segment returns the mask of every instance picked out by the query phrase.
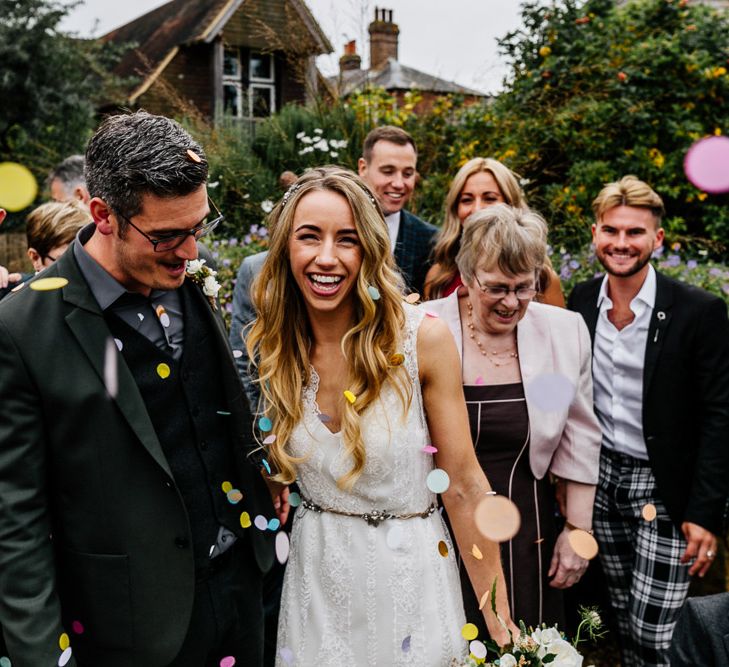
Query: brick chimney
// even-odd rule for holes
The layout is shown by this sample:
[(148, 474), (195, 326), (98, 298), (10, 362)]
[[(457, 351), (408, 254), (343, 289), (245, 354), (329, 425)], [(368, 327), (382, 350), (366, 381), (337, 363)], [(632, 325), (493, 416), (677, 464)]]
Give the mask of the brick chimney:
[(398, 59), (398, 44), (399, 28), (392, 20), (393, 11), (376, 7), (375, 12), (374, 21), (369, 25), (370, 45), (370, 68), (377, 69), (385, 64), (388, 58)]
[(344, 50), (344, 54), (339, 58), (340, 72), (355, 70), (359, 70), (361, 67), (361, 58), (356, 51), (356, 40), (352, 40), (345, 45)]

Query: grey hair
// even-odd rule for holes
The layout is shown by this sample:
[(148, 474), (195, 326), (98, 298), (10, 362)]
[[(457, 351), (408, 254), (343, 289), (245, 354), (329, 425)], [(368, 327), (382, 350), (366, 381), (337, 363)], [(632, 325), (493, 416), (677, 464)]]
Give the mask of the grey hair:
[(84, 169), (85, 159), (83, 155), (78, 154), (67, 157), (63, 160), (51, 170), (47, 178), (47, 185), (49, 188), (54, 180), (58, 180), (62, 185), (64, 191), (67, 197), (72, 197), (74, 188), (78, 186), (86, 187), (86, 182), (84, 174)]
[(479, 268), (489, 271), (497, 268), (507, 275), (513, 276), (522, 273), (541, 271), (547, 256), (547, 225), (542, 217), (529, 209), (516, 208), (503, 204), (488, 206), (470, 215), (464, 222), (464, 228), (460, 249), (455, 261), (465, 284), (473, 284), (475, 271)]
[[(180, 124), (171, 119), (141, 111), (134, 113), (110, 116), (99, 127), (87, 146), (85, 173), (90, 196), (101, 198), (112, 210), (129, 219), (141, 211), (143, 195), (148, 194), (164, 198), (182, 197), (192, 193), (205, 184), (208, 174), (208, 163), (203, 149)], [(119, 219), (120, 235), (126, 228), (126, 221)]]

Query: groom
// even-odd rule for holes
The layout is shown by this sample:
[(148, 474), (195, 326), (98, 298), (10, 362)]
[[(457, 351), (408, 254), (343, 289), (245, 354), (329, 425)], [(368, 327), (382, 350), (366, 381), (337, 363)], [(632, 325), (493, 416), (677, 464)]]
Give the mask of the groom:
[(211, 281), (201, 290), (205, 269), (186, 279), (186, 263), (198, 257), (197, 240), (211, 231), (222, 217), (206, 194), (208, 163), (200, 146), (174, 121), (142, 112), (108, 118), (90, 141), (86, 155), (86, 171), (93, 222), (83, 229), (62, 258), (30, 284), (0, 303), (0, 620), (14, 667), (64, 664), (105, 667), (202, 667), (232, 657), (244, 665), (259, 665), (262, 642), (261, 573), (271, 565), (270, 532), (250, 526), (258, 514), (270, 521), (275, 512), (261, 475), (246, 459), (251, 447), (251, 418), (211, 291)]

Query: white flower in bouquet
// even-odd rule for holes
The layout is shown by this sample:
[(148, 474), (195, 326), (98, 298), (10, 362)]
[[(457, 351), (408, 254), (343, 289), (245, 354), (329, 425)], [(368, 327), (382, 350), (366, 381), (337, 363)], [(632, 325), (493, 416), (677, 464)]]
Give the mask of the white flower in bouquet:
[(583, 662), (583, 658), (569, 642), (563, 639), (560, 639), (551, 643), (549, 647), (549, 653), (555, 655), (554, 660), (550, 663), (551, 667), (582, 667)]
[(503, 655), (499, 659), (499, 667), (517, 667), (518, 664), (516, 658), (512, 654), (508, 653)]
[[(543, 648), (547, 648), (554, 642), (562, 639), (560, 632), (554, 627), (547, 628), (538, 628), (533, 631), (531, 635), (532, 639), (538, 643)], [(544, 655), (545, 651), (540, 651), (540, 657)]]

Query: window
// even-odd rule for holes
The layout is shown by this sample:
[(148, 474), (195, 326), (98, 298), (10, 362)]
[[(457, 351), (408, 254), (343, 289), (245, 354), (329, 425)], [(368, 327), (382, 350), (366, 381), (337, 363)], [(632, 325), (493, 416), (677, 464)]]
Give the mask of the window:
[(226, 115), (236, 118), (264, 118), (276, 111), (275, 77), (275, 63), (273, 54), (257, 52), (247, 53), (236, 48), (228, 48), (224, 50), (223, 65), (223, 110)]
[(225, 114), (234, 117), (241, 117), (243, 114), (243, 94), (241, 78), (240, 53), (238, 49), (225, 49), (223, 61), (223, 110)]
[(275, 99), (275, 87), (274, 62), (273, 55), (269, 53), (251, 52), (249, 62), (249, 79), (250, 83), (248, 89), (249, 115), (254, 118), (267, 117), (276, 110)]

